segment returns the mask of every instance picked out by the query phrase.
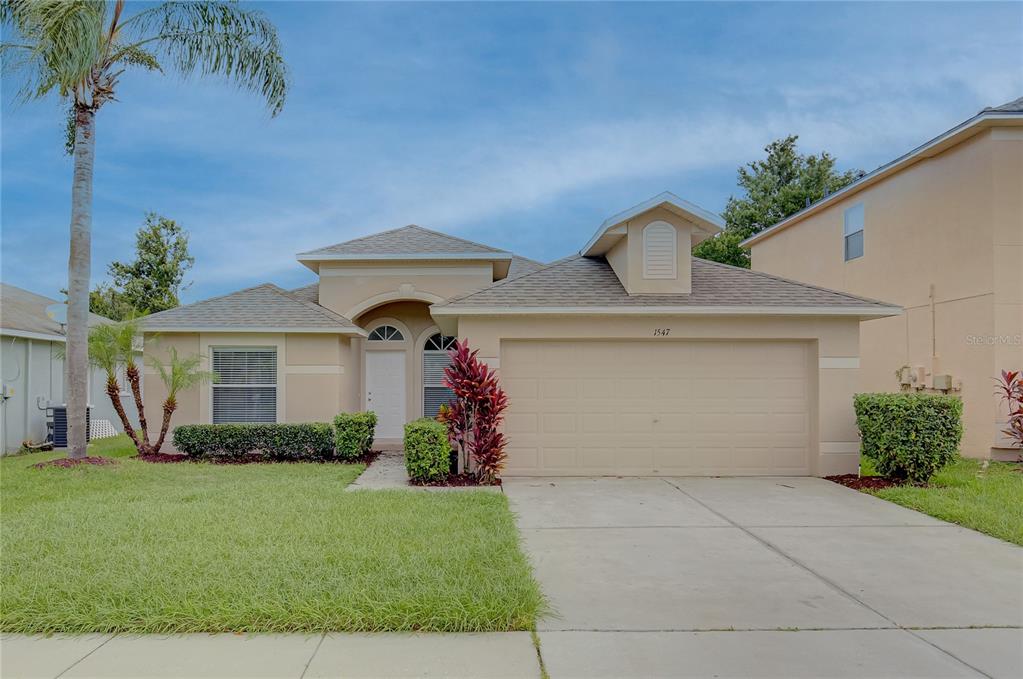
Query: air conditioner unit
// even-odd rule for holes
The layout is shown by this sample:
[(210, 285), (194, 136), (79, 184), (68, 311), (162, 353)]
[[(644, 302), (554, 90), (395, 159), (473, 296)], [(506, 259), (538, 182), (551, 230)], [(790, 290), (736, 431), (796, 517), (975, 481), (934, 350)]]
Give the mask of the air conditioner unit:
[[(47, 422), (48, 435), (47, 438), (52, 443), (55, 448), (67, 448), (68, 444), (68, 433), (67, 410), (67, 404), (48, 406), (46, 412), (48, 421)], [(86, 416), (86, 433), (87, 441), (90, 440), (91, 418), (91, 413), (92, 407), (88, 406)]]

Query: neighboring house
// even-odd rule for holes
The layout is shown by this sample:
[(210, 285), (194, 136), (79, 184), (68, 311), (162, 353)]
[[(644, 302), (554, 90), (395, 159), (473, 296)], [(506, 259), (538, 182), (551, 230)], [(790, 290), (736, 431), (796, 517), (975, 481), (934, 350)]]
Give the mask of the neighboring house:
[(1001, 434), (1006, 415), (993, 391), (1000, 370), (1023, 370), (1023, 102), (1021, 98), (1002, 106), (989, 108), (854, 183), (744, 242), (751, 252), (753, 269), (839, 290), (898, 303), (906, 309), (905, 315), (862, 324), (859, 391), (898, 391), (903, 380), (909, 388), (960, 394), (964, 402), (963, 454), (974, 457), (1002, 456), (1011, 452)]
[[(667, 192), (607, 220), (577, 255), (543, 266), (501, 250), (411, 225), (297, 255), (300, 262), (319, 275), (318, 283), (288, 292), (270, 283), (148, 316), (143, 327), (159, 336), (145, 351), (161, 358), (169, 347), (203, 355), (221, 381), (179, 395), (175, 423), (326, 420), (341, 410), (373, 409), (378, 415), (378, 441), (398, 443), (404, 422), (433, 414), (449, 396), (441, 381), (452, 337), (466, 338), (499, 373), (510, 398), (505, 430), (509, 438), (507, 475), (830, 474), (857, 470), (858, 446), (851, 401), (855, 388), (860, 320), (900, 314), (898, 307), (763, 274), (691, 258), (690, 248), (721, 229), (722, 219)], [(146, 392), (159, 400), (163, 387), (150, 370), (146, 376)]]
[[(65, 340), (65, 328), (47, 315), (46, 309), (57, 301), (8, 284), (0, 284), (0, 375), (3, 393), (0, 417), (2, 453), (17, 452), (25, 439), (38, 444), (46, 438), (46, 407), (64, 404), (65, 381), (62, 351)], [(123, 429), (106, 393), (106, 374), (101, 370), (91, 368), (89, 376), (88, 402), (91, 407), (94, 430), (100, 420), (108, 420), (119, 433)], [(136, 412), (127, 381), (122, 371), (120, 378), (125, 409), (132, 421), (137, 421)], [(101, 316), (90, 314), (90, 325), (111, 321)]]

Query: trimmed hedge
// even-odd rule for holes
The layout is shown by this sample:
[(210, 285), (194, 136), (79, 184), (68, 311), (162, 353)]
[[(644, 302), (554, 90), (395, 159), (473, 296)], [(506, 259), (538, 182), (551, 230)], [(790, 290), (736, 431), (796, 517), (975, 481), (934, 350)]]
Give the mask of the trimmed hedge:
[(338, 457), (345, 460), (355, 460), (370, 452), (374, 439), (377, 418), (375, 412), (366, 411), (354, 413), (341, 413), (334, 418), (334, 427), (335, 433), (334, 444)]
[(959, 397), (922, 393), (870, 393), (855, 395), (854, 402), (857, 424), (860, 433), (862, 454), (874, 460), (877, 471), (884, 476), (920, 483), (926, 482), (934, 473), (954, 460), (957, 456), (963, 431), (961, 420), (963, 404)]
[(334, 430), (329, 423), (268, 423), (264, 424), (211, 424), (183, 425), (176, 428), (173, 435), (173, 444), (176, 449), (192, 457), (201, 459), (218, 458), (240, 458), (250, 454), (258, 454), (266, 461), (311, 460), (334, 460)]
[(448, 440), (446, 426), (430, 418), (421, 418), (405, 425), (403, 442), (406, 470), (411, 480), (422, 482), (440, 481), (447, 477), (451, 468), (451, 447)]

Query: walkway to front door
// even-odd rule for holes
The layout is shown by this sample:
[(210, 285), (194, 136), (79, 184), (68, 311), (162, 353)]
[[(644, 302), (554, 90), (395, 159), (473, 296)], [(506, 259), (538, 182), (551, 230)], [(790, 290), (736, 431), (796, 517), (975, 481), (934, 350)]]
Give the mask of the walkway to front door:
[(1022, 548), (816, 478), (751, 478), (507, 478), (504, 484), (543, 589), (560, 615), (538, 623), (542, 658), (551, 677), (743, 676), (748, 677), (1023, 676), (1023, 590), (1020, 586)]
[(380, 439), (401, 439), (403, 435), (403, 427), (406, 421), (406, 351), (367, 351), (365, 355), (366, 361), (366, 409), (377, 413), (376, 437)]

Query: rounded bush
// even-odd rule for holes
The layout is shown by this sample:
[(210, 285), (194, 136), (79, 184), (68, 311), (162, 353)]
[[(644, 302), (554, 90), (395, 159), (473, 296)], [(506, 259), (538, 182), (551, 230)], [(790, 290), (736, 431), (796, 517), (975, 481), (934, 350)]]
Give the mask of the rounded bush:
[(404, 432), (404, 453), (406, 469), (411, 480), (421, 482), (440, 481), (447, 477), (451, 468), (451, 447), (448, 440), (446, 426), (430, 418), (421, 418), (405, 425)]
[(874, 460), (877, 471), (884, 476), (923, 484), (937, 471), (953, 461), (957, 456), (963, 431), (961, 419), (963, 404), (959, 397), (917, 393), (870, 393), (855, 395), (854, 402), (857, 424), (860, 433), (862, 454)]
[(352, 413), (340, 413), (334, 419), (335, 437), (334, 441), (338, 457), (345, 460), (355, 460), (370, 452), (374, 439), (377, 420), (375, 412), (367, 411)]

